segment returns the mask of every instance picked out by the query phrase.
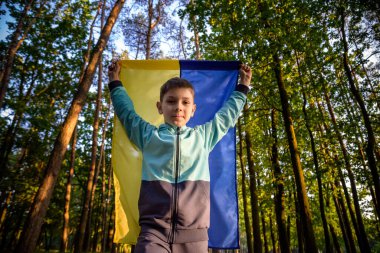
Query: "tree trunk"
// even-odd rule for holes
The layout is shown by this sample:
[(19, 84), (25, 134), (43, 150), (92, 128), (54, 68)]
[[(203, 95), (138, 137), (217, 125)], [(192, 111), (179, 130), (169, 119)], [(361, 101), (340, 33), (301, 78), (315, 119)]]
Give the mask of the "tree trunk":
[(36, 19), (40, 16), (42, 9), (47, 1), (46, 0), (39, 2), (40, 5), (35, 14), (34, 13), (32, 18), (28, 13), (32, 7), (34, 0), (29, 0), (25, 5), (23, 12), (14, 32), (13, 32), (9, 48), (8, 49), (5, 61), (4, 68), (1, 70), (0, 75), (1, 84), (0, 87), (0, 109), (2, 108), (6, 93), (8, 87), (13, 66), (16, 54), (24, 40), (25, 40), (28, 34), (30, 29), (34, 24)]
[[(190, 19), (189, 17), (190, 23), (191, 21), (193, 25), (194, 37), (195, 54), (195, 58), (196, 60), (200, 60), (201, 59), (200, 46), (200, 42), (198, 29), (197, 20), (197, 16), (194, 14), (190, 13)], [(196, 2), (195, 4), (194, 0), (191, 0), (190, 3), (191, 5), (195, 7)]]
[[(96, 166), (96, 169), (94, 174), (93, 179), (92, 189), (90, 195), (90, 200), (88, 214), (87, 222), (84, 239), (84, 246), (83, 248), (85, 252), (88, 252), (89, 250), (91, 238), (90, 239), (92, 232), (92, 222), (94, 222), (92, 219), (92, 214), (95, 209), (95, 204), (94, 206), (95, 200), (95, 194), (99, 175), (103, 157), (103, 153), (101, 151), (99, 158), (98, 166)], [(95, 230), (95, 235), (97, 232), (97, 230)]]
[[(351, 185), (354, 185), (354, 189), (351, 190), (356, 192), (356, 185), (352, 171), (351, 166), (346, 147), (344, 143), (343, 138), (339, 130), (336, 120), (333, 107), (332, 106), (329, 95), (327, 94), (327, 90), (324, 79), (322, 79), (322, 87), (327, 106), (334, 132), (337, 137), (339, 144), (341, 148), (346, 169), (348, 173)], [(357, 223), (356, 216), (352, 208), (351, 200), (350, 195), (348, 191), (341, 167), (341, 164), (335, 150), (334, 159), (338, 173), (343, 189), (351, 219), (353, 225), (357, 236), (359, 241), (360, 232)], [(324, 127), (328, 135), (332, 135), (330, 129), (324, 122)], [(317, 105), (321, 115), (324, 115), (322, 107), (318, 101)], [(345, 211), (344, 204), (341, 204), (342, 212)], [(346, 229), (351, 229), (350, 227)]]
[[(352, 234), (351, 226), (349, 221), (344, 202), (339, 184), (339, 180), (335, 177), (334, 170), (330, 170), (332, 171), (332, 176), (334, 179), (334, 184), (332, 184), (332, 189), (335, 207), (339, 220), (339, 222), (343, 237), (346, 247), (347, 252), (356, 252), (354, 240)], [(337, 155), (329, 154), (330, 152), (328, 146), (324, 143), (322, 143), (322, 147), (323, 157), (327, 165), (329, 163), (325, 157), (330, 157), (334, 156), (334, 162), (336, 165), (338, 171), (341, 171), (339, 162)], [(328, 136), (330, 136), (331, 132), (325, 122), (324, 112), (319, 102), (317, 102), (317, 106), (321, 116), (324, 128)], [(351, 214), (352, 214), (352, 210), (350, 202), (350, 198), (346, 195), (348, 203), (347, 204)], [(355, 216), (351, 216), (353, 225), (357, 227), (356, 222)], [(319, 130), (322, 136), (323, 134), (323, 130), (322, 126), (318, 123)], [(345, 191), (347, 192), (344, 179), (342, 183)]]
[(291, 223), (291, 218), (289, 214), (287, 217), (287, 235), (288, 245), (290, 245), (290, 239), (291, 241), (290, 234), (290, 229), (292, 224)]
[(289, 101), (283, 78), (280, 60), (277, 53), (273, 54), (274, 68), (275, 73), (280, 94), (282, 109), (282, 113), (285, 126), (285, 129), (288, 141), (291, 158), (293, 169), (295, 179), (297, 188), (297, 195), (298, 203), (300, 207), (300, 216), (303, 229), (303, 233), (305, 240), (305, 248), (306, 252), (311, 253), (317, 253), (317, 248), (313, 229), (311, 220), (311, 213), (307, 195), (306, 187), (298, 149), (297, 145), (297, 141), (293, 126), (293, 122), (291, 117), (289, 105)]
[[(348, 53), (348, 44), (346, 39), (345, 28), (345, 12), (344, 7), (340, 7), (341, 29), (341, 35), (343, 46), (343, 64), (345, 73), (348, 80), (349, 86), (352, 93), (354, 97), (360, 108), (363, 118), (364, 122), (367, 132), (367, 145), (366, 150), (368, 161), (368, 165), (371, 171), (373, 183), (375, 187), (375, 194), (377, 199), (380, 199), (380, 177), (377, 168), (375, 156), (376, 153), (378, 159), (380, 159), (380, 154), (375, 150), (376, 141), (371, 122), (369, 115), (362, 97), (354, 82), (349, 64)], [(362, 221), (361, 214), (360, 217), (358, 215), (358, 223), (361, 234), (361, 243), (359, 243), (360, 247), (363, 252), (369, 252), (370, 249), (368, 241)], [(354, 200), (355, 208), (356, 210), (355, 195)], [(380, 211), (380, 206), (375, 209)]]
[(325, 211), (323, 194), (322, 177), (322, 172), (320, 171), (318, 157), (315, 143), (313, 134), (311, 130), (309, 121), (306, 110), (306, 95), (304, 91), (303, 92), (303, 98), (304, 100), (303, 111), (306, 123), (306, 127), (309, 134), (313, 157), (313, 161), (315, 169), (315, 173), (317, 177), (319, 204), (319, 208), (324, 232), (325, 248), (325, 252), (327, 253), (331, 253), (331, 249), (332, 251), (330, 240), (328, 226)]
[[(102, 86), (103, 67), (102, 62), (102, 58), (101, 54), (99, 58), (98, 71), (98, 88), (96, 102), (96, 106), (94, 114), (93, 131), (92, 139), (91, 160), (91, 164), (89, 170), (87, 185), (83, 207), (80, 222), (78, 233), (77, 244), (75, 245), (74, 252), (80, 252), (84, 248), (86, 253), (89, 248), (89, 243), (91, 231), (91, 215), (92, 203), (94, 198), (97, 176), (98, 172), (95, 171), (97, 155), (98, 140), (99, 118), (99, 114), (101, 110)], [(101, 24), (100, 28), (103, 29), (104, 23), (104, 11), (106, 7), (104, 0), (101, 9), (102, 9), (101, 16)]]
[(16, 134), (18, 131), (24, 115), (25, 109), (28, 105), (31, 95), (33, 89), (35, 85), (36, 75), (33, 75), (32, 79), (30, 82), (28, 89), (24, 96), (22, 88), (19, 94), (20, 99), (20, 103), (24, 105), (17, 108), (14, 116), (10, 125), (8, 129), (4, 134), (2, 143), (0, 149), (0, 178), (5, 176), (7, 172), (7, 166), (9, 158), (9, 154), (11, 154), (12, 150), (15, 140)]
[[(92, 226), (91, 228), (92, 214), (92, 213), (94, 209), (94, 205), (95, 195), (97, 184), (104, 153), (102, 149), (102, 146), (104, 149), (104, 139), (102, 139), (102, 143), (99, 156), (98, 163), (96, 167), (95, 172), (93, 176), (93, 180), (92, 187), (90, 195), (90, 200), (86, 230), (85, 237), (86, 242), (84, 247), (86, 252), (89, 251), (89, 246)], [(98, 135), (99, 118), (99, 114), (101, 110), (101, 103), (102, 73), (102, 66), (101, 62), (99, 68), (100, 66), (99, 74), (100, 78), (98, 84), (98, 90), (99, 88), (98, 94), (96, 110), (97, 117), (96, 121), (98, 121), (97, 125), (96, 136)], [(95, 162), (94, 167), (96, 164), (96, 154), (97, 152), (95, 150), (95, 154), (94, 161)], [(97, 138), (95, 141), (97, 147)], [(94, 125), (94, 129), (95, 131), (95, 127)], [(92, 137), (95, 137), (95, 133), (94, 136)]]
[(296, 215), (296, 227), (297, 233), (298, 249), (298, 253), (303, 253), (305, 252), (304, 239), (303, 232), (303, 228), (300, 216), (300, 207), (299, 202), (296, 195), (296, 189), (293, 189), (294, 199), (295, 203)]
[[(113, 251), (113, 244), (114, 232), (115, 224), (114, 226), (115, 218), (115, 214), (114, 205), (111, 205), (111, 210), (109, 214), (110, 216), (108, 224), (108, 233), (106, 247), (106, 251)], [(110, 199), (112, 195), (111, 194), (112, 189), (113, 171), (112, 167), (111, 166), (109, 170), (108, 189), (108, 199)]]
[(145, 49), (146, 47), (146, 52), (145, 59), (148, 60), (150, 59), (151, 49), (151, 44), (152, 30), (152, 26), (151, 26), (153, 18), (153, 2), (152, 0), (148, 0), (148, 22), (146, 38), (146, 44)]
[(284, 189), (284, 178), (281, 170), (279, 161), (278, 156), (278, 149), (277, 126), (277, 116), (276, 109), (271, 109), (272, 133), (272, 138), (273, 140), (271, 158), (274, 177), (275, 195), (274, 199), (275, 205), (276, 221), (279, 239), (280, 248), (282, 253), (290, 253), (290, 247), (288, 238), (288, 234), (286, 228), (285, 198)]
[(0, 87), (0, 109), (1, 109), (9, 83), (10, 78), (14, 61), (16, 54), (22, 43), (25, 39), (31, 26), (35, 20), (33, 19), (28, 22), (26, 21), (28, 18), (28, 13), (31, 8), (33, 4), (34, 0), (29, 0), (25, 5), (23, 10), (23, 14), (21, 15), (15, 30), (12, 35), (11, 41), (8, 49), (4, 66), (4, 69), (1, 70), (0, 75), (1, 84)]
[[(324, 95), (327, 105), (333, 127), (335, 133), (338, 139), (342, 152), (348, 177), (350, 182), (355, 211), (356, 212), (350, 211), (351, 218), (353, 222), (356, 233), (358, 238), (359, 246), (362, 252), (369, 252), (369, 245), (362, 218), (361, 213), (358, 194), (354, 175), (352, 171), (351, 166), (349, 155), (341, 133), (340, 132), (335, 116), (334, 112), (327, 90), (325, 83), (322, 80), (322, 86), (324, 93)], [(345, 195), (347, 200), (347, 204), (349, 207), (349, 211), (351, 208), (351, 203), (348, 191), (345, 187), (345, 184), (343, 174), (339, 165), (337, 167), (341, 181), (345, 191)]]
[(2, 206), (0, 214), (0, 233), (5, 233), (8, 231), (4, 231), (4, 222), (5, 222), (8, 211), (8, 208), (10, 205), (11, 200), (14, 193), (15, 192), (10, 190), (4, 193), (4, 195), (5, 197), (4, 202), (1, 203)]
[[(102, 235), (101, 252), (105, 252), (106, 250), (106, 244), (107, 238), (106, 234), (107, 214), (107, 210), (109, 205), (110, 199), (110, 192), (111, 190), (108, 191), (108, 195), (106, 198), (106, 181), (107, 177), (106, 172), (106, 157), (104, 154), (104, 149), (106, 137), (108, 121), (110, 115), (111, 107), (111, 102), (112, 101), (108, 100), (108, 105), (106, 118), (104, 123), (102, 141), (101, 152), (103, 153), (102, 158), (103, 156), (102, 163)], [(108, 178), (109, 184), (111, 181), (111, 177)]]
[(69, 225), (70, 204), (71, 196), (72, 179), (74, 174), (75, 158), (76, 147), (77, 139), (77, 127), (75, 127), (73, 135), (72, 143), (71, 147), (70, 168), (67, 178), (66, 188), (65, 201), (63, 220), (62, 238), (61, 239), (60, 252), (66, 252), (68, 247)]
[(124, 0), (118, 0), (112, 9), (105, 26), (100, 35), (98, 42), (92, 52), (91, 57), (83, 78), (79, 85), (78, 90), (73, 100), (66, 118), (55, 142), (53, 150), (50, 156), (49, 161), (45, 170), (45, 175), (35, 197), (26, 221), (17, 247), (15, 252), (22, 253), (32, 253), (36, 246), (38, 237), (40, 233), (41, 229), (54, 188), (66, 149), (70, 140), (80, 112), (85, 103), (87, 96), (97, 65), (109, 38), (110, 34), (118, 16), (124, 3)]
[[(373, 185), (369, 186), (370, 193), (373, 201), (374, 202), (374, 206), (378, 205), (378, 200), (376, 198), (373, 187), (371, 186)], [(375, 216), (377, 217), (377, 222), (378, 220), (379, 222), (380, 217), (379, 215)], [(377, 226), (377, 228), (379, 228), (379, 224), (380, 224), (378, 221)]]
[(269, 253), (268, 242), (266, 234), (266, 227), (264, 214), (262, 209), (261, 211), (261, 219), (263, 235), (264, 243), (264, 247), (265, 253)]
[(15, 138), (15, 134), (17, 130), (18, 130), (21, 123), (23, 112), (19, 111), (21, 110), (16, 110), (16, 111), (11, 123), (6, 132), (4, 132), (3, 139), (3, 141), (0, 148), (0, 172), (1, 178), (5, 177), (7, 173), (8, 159), (13, 147)]
[[(372, 177), (370, 174), (370, 170), (367, 170), (368, 167), (365, 161), (366, 160), (365, 155), (363, 149), (363, 143), (366, 143), (363, 139), (361, 134), (359, 133), (357, 128), (354, 129), (357, 139), (356, 143), (361, 161), (365, 177), (366, 177), (369, 189), (372, 189), (373, 185), (372, 181)], [(348, 90), (343, 87), (343, 95), (344, 93), (343, 101), (345, 106), (347, 117), (350, 122), (354, 122), (356, 121), (354, 120), (358, 118), (358, 116), (353, 109), (350, 103), (350, 99), (348, 95)], [(375, 215), (379, 216), (380, 214), (380, 207), (377, 203), (376, 196), (373, 194), (371, 194), (373, 204), (375, 211)]]
[(336, 253), (341, 253), (341, 249), (339, 243), (334, 227), (330, 224), (329, 225), (333, 241), (334, 248)]
[(250, 221), (248, 211), (247, 191), (246, 180), (245, 165), (243, 159), (243, 141), (241, 125), (241, 119), (239, 118), (237, 126), (238, 127), (239, 145), (239, 154), (238, 152), (241, 167), (242, 175), (242, 192), (243, 204), (244, 220), (247, 242), (248, 253), (253, 253), (252, 238), (252, 233), (250, 225)]
[(101, 252), (105, 252), (106, 242), (106, 229), (107, 217), (108, 199), (106, 199), (106, 173), (106, 169), (105, 156), (103, 156), (102, 163), (102, 191), (101, 210), (101, 235), (100, 234), (101, 242)]
[(269, 216), (270, 220), (270, 230), (271, 234), (272, 248), (272, 253), (277, 253), (276, 242), (275, 234), (274, 232), (272, 219), (272, 215)]
[[(341, 229), (346, 248), (347, 253), (356, 253), (356, 250), (351, 228), (349, 222), (347, 213), (345, 207), (344, 208), (343, 198), (339, 188), (336, 191), (336, 198), (334, 195), (334, 202), (338, 216)], [(336, 186), (338, 186), (338, 182), (336, 179), (334, 184), (333, 187), (333, 191)]]
[(299, 58), (297, 52), (295, 52), (297, 64), (298, 73), (300, 80), (302, 92), (303, 100), (303, 105), (302, 110), (304, 115), (305, 123), (309, 136), (312, 150), (314, 167), (315, 167), (315, 172), (317, 179), (318, 188), (319, 206), (322, 222), (324, 232), (325, 248), (325, 253), (331, 253), (331, 246), (328, 227), (325, 212), (323, 195), (322, 178), (322, 174), (319, 167), (319, 164), (314, 137), (310, 124), (309, 119), (306, 108), (307, 102), (306, 94), (304, 85), (303, 78), (300, 68)]
[[(99, 235), (100, 219), (98, 218), (100, 215), (100, 208), (101, 204), (96, 201), (96, 205), (93, 205), (91, 208), (95, 214), (94, 217), (96, 217), (92, 220), (89, 219), (89, 222), (95, 223), (94, 228), (96, 228), (88, 231), (91, 232), (89, 238), (90, 239), (91, 236), (91, 240), (89, 240), (87, 248), (86, 252), (96, 252), (97, 247), (99, 239)], [(94, 232), (91, 231), (94, 230)], [(97, 208), (94, 207), (96, 206)]]
[[(369, 96), (373, 97), (374, 104), (375, 102), (379, 111), (380, 109), (380, 101), (378, 97), (377, 98), (377, 94), (376, 90), (373, 85), (370, 78), (369, 78), (367, 69), (365, 66), (364, 62), (361, 55), (360, 57), (359, 55), (359, 61), (365, 76), (366, 81), (368, 84), (369, 88), (371, 92), (371, 95)], [(356, 41), (354, 41), (355, 47), (356, 50), (359, 51), (359, 49), (357, 45)], [(356, 79), (354, 73), (353, 76), (355, 79), (356, 83), (358, 83), (357, 78)], [(353, 68), (351, 67), (350, 67), (351, 69)]]
[[(342, 232), (345, 242), (346, 248), (348, 252), (356, 252), (354, 241), (352, 234), (351, 226), (349, 221), (344, 202), (340, 188), (339, 184), (339, 180), (335, 177), (334, 170), (331, 170), (333, 175), (334, 181), (334, 185), (332, 186), (333, 192), (336, 196), (336, 201), (334, 198), (334, 202), (338, 216)], [(335, 150), (333, 150), (333, 154), (329, 154), (328, 148), (326, 144), (322, 142), (322, 150), (324, 153), (324, 157), (326, 161), (326, 157), (334, 157), (334, 162), (340, 178), (346, 198), (347, 204), (355, 231), (357, 231), (357, 224), (355, 216), (352, 209), (351, 200), (349, 196), (347, 188), (341, 171), (339, 159), (337, 155)], [(317, 106), (321, 116), (324, 128), (328, 136), (331, 136), (331, 132), (330, 129), (325, 122), (324, 112), (319, 102), (317, 102)], [(320, 133), (323, 134), (322, 126), (319, 124)], [(335, 193), (335, 186), (337, 189)], [(329, 108), (330, 111), (333, 108)], [(328, 164), (327, 161), (324, 162)], [(325, 154), (325, 150), (327, 151)]]
[[(155, 7), (153, 6), (154, 2), (153, 0), (148, 0), (148, 21), (146, 37), (146, 43), (145, 47), (146, 51), (145, 54), (146, 60), (150, 59), (151, 55), (152, 43), (153, 30), (154, 30), (161, 20), (161, 14), (162, 4), (161, 0), (159, 0)], [(155, 12), (154, 11), (154, 7), (155, 9), (156, 7), (157, 11), (156, 17), (154, 17)]]
[(1, 249), (2, 249), (6, 252), (12, 252), (11, 249), (13, 249), (17, 240), (18, 239), (16, 239), (20, 231), (20, 229), (23, 219), (24, 214), (23, 210), (25, 210), (24, 206), (22, 206), (20, 211), (16, 212), (12, 218), (13, 218), (15, 222), (9, 221), (8, 223), (8, 220), (5, 229), (7, 233), (4, 233), (2, 238), (1, 245)]
[[(246, 131), (245, 139), (246, 147), (246, 153), (247, 155), (250, 185), (251, 201), (252, 215), (253, 244), (254, 253), (262, 253), (262, 243), (260, 229), (260, 223), (259, 210), (257, 190), (256, 176), (256, 172), (254, 166), (253, 155), (251, 150), (252, 146), (251, 141), (251, 136), (249, 132), (250, 131)], [(247, 103), (244, 108), (244, 117), (245, 123), (247, 126), (249, 121), (248, 112), (248, 108)]]
[[(289, 105), (289, 101), (283, 78), (282, 69), (276, 46), (276, 42), (270, 38), (269, 43), (273, 50), (275, 50), (272, 56), (274, 65), (273, 69), (275, 74), (279, 90), (282, 109), (282, 113), (287, 137), (288, 141), (294, 175), (297, 188), (297, 197), (299, 202), (300, 208), (301, 219), (305, 241), (305, 248), (308, 253), (317, 253), (318, 249), (317, 248), (314, 232), (312, 225), (312, 221), (310, 208), (307, 195), (303, 172), (300, 160), (300, 157), (297, 145), (297, 141), (294, 130)], [(258, 0), (257, 5), (258, 9), (261, 14), (262, 25), (267, 29), (271, 29), (270, 23), (268, 20), (268, 16), (265, 12), (264, 2)]]

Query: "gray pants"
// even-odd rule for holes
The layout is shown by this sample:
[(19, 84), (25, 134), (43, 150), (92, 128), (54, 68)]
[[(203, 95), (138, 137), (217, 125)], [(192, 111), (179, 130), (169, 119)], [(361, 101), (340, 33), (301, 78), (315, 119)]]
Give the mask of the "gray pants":
[(200, 241), (194, 242), (169, 244), (169, 243), (164, 241), (155, 235), (150, 233), (141, 233), (138, 238), (137, 244), (133, 253), (208, 253), (208, 241)]

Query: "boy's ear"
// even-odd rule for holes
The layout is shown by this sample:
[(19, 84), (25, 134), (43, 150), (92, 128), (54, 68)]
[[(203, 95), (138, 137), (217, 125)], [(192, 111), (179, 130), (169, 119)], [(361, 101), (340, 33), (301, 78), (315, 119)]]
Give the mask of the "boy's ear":
[(196, 110), (196, 104), (194, 104), (193, 107), (191, 116), (193, 117)]
[(161, 114), (163, 114), (162, 110), (162, 106), (161, 102), (158, 101), (156, 104), (157, 110), (158, 108), (158, 113)]

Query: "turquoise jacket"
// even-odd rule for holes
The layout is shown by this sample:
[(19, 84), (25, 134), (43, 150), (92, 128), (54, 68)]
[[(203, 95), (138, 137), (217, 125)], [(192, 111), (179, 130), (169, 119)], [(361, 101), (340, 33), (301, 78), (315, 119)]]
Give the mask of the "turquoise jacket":
[(119, 81), (110, 82), (111, 97), (116, 114), (124, 127), (128, 137), (141, 151), (143, 156), (142, 167), (142, 182), (139, 201), (140, 225), (143, 231), (154, 233), (162, 239), (170, 243), (177, 243), (207, 240), (207, 229), (209, 225), (209, 218), (210, 204), (209, 200), (210, 182), (208, 159), (209, 154), (218, 142), (236, 122), (246, 102), (246, 88), (239, 84), (237, 88), (211, 121), (193, 128), (185, 126), (180, 128), (169, 124), (163, 124), (158, 127), (152, 125), (144, 120), (135, 112), (133, 104), (125, 89)]

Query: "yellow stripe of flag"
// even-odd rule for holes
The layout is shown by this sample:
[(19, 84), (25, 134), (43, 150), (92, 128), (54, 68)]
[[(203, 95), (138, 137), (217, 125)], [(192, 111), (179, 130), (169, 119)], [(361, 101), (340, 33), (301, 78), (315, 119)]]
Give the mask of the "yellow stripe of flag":
[[(115, 204), (115, 229), (114, 242), (118, 243), (135, 244), (140, 230), (138, 223), (138, 200), (141, 182), (141, 169), (142, 159), (141, 152), (129, 141), (119, 120), (115, 116), (115, 120), (112, 145), (112, 163), (114, 170)], [(180, 66), (178, 60), (126, 60), (121, 62), (121, 69), (120, 78), (127, 91), (134, 103), (136, 112), (144, 119), (152, 124), (157, 126), (163, 122), (163, 117), (157, 113), (156, 103), (159, 99), (159, 93), (161, 85), (169, 79), (173, 77), (180, 76)]]

